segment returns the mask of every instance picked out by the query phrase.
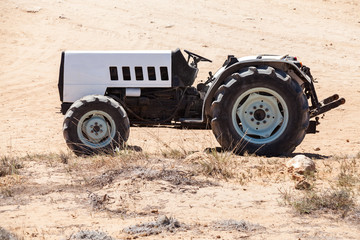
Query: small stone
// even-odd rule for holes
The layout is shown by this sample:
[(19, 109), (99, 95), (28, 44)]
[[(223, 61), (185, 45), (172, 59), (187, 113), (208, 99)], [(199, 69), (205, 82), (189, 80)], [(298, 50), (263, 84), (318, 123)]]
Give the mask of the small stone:
[(289, 160), (286, 164), (289, 173), (304, 175), (304, 174), (308, 174), (315, 171), (316, 170), (314, 161), (308, 157), (307, 157), (304, 155), (298, 155), (293, 158)]

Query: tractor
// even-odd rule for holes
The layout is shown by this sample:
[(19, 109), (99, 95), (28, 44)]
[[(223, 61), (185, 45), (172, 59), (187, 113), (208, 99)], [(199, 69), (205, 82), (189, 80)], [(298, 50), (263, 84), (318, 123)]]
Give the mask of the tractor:
[(295, 57), (287, 55), (260, 55), (237, 58), (233, 55), (228, 56), (221, 67), (215, 73), (209, 72), (208, 79), (193, 86), (199, 70), (197, 65), (201, 62), (211, 62), (211, 60), (189, 51), (185, 50), (186, 58), (180, 49), (175, 50), (145, 51), (66, 51), (62, 52), (58, 85), (61, 103), (61, 111), (64, 115), (63, 134), (68, 147), (77, 155), (87, 155), (105, 152), (110, 153), (124, 146), (129, 137), (130, 127), (148, 126), (146, 127), (171, 126), (183, 128), (211, 129), (222, 149), (240, 154), (247, 153), (269, 156), (288, 155), (301, 143), (307, 133), (317, 133), (316, 127), (319, 123), (319, 115), (324, 113), (345, 103), (345, 99), (335, 94), (319, 102), (314, 86), (315, 82), (308, 67), (304, 65)]

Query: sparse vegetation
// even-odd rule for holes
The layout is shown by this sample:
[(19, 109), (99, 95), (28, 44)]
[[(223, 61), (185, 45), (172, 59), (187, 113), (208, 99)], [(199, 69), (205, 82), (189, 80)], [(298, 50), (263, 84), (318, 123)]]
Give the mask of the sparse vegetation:
[(208, 155), (207, 153), (207, 157), (198, 159), (197, 162), (199, 164), (200, 168), (200, 172), (208, 176), (216, 177), (225, 179), (229, 179), (235, 177), (234, 172), (235, 164), (232, 157), (234, 155), (230, 152), (219, 152), (215, 150), (212, 150)]
[(0, 158), (0, 177), (7, 175), (19, 174), (18, 173), (18, 171), (21, 167), (22, 169), (22, 163), (20, 159), (15, 157), (3, 156), (1, 157)]
[(61, 151), (59, 155), (59, 157), (61, 161), (61, 163), (66, 164), (68, 164), (69, 160), (70, 160), (72, 155), (70, 155), (72, 154), (68, 152), (66, 153), (62, 151)]
[(161, 150), (161, 153), (163, 157), (168, 158), (177, 159), (181, 159), (185, 158), (188, 154), (188, 152), (186, 150), (182, 149), (181, 150), (170, 148), (166, 148), (165, 150)]
[(309, 214), (322, 211), (325, 212), (332, 211), (335, 213), (339, 213), (343, 215), (350, 211), (351, 209), (355, 207), (355, 201), (353, 193), (345, 189), (335, 189), (317, 190), (314, 189), (305, 191), (299, 196), (287, 191), (283, 191), (282, 194), (284, 201), (295, 209), (298, 213), (303, 214)]
[[(280, 193), (284, 202), (294, 208), (298, 213), (302, 214), (321, 213), (330, 212), (340, 214), (341, 217), (344, 217), (351, 213), (358, 211), (359, 206), (357, 204), (357, 194), (358, 190), (356, 188), (359, 184), (359, 167), (355, 158), (334, 156), (331, 163), (323, 162), (324, 168), (319, 170), (316, 176), (305, 176), (307, 180), (311, 180), (311, 188), (298, 194), (290, 190), (279, 189)], [(326, 181), (330, 186), (322, 189), (316, 187), (317, 183), (314, 181)], [(335, 182), (333, 182), (334, 177), (332, 177), (335, 172), (339, 172), (335, 178)]]
[[(15, 170), (5, 177), (20, 178), (16, 173), (15, 163), (19, 162), (21, 166), (27, 166), (27, 162), (33, 162), (28, 166), (44, 164), (51, 171), (60, 171), (72, 179), (72, 189), (83, 188), (86, 195), (83, 199), (88, 209), (92, 209), (92, 214), (105, 213), (112, 217), (119, 217), (123, 219), (145, 216), (157, 217), (165, 209), (163, 203), (158, 205), (139, 206), (140, 202), (144, 201), (142, 192), (149, 186), (153, 184), (160, 184), (155, 193), (174, 194), (183, 193), (195, 196), (205, 188), (217, 187), (217, 181), (225, 180), (236, 186), (257, 182), (268, 185), (277, 182), (285, 182), (291, 179), (287, 171), (282, 158), (269, 158), (246, 155), (238, 156), (230, 152), (223, 152), (218, 149), (209, 149), (211, 151), (191, 153), (174, 149), (161, 157), (157, 154), (149, 154), (132, 147), (125, 147), (110, 155), (103, 154), (81, 157), (62, 152), (58, 153), (28, 155), (21, 158), (1, 158), (1, 162), (8, 162)], [(305, 174), (304, 179), (311, 183), (311, 188), (301, 191), (279, 189), (283, 203), (292, 207), (298, 214), (332, 214), (356, 222), (360, 221), (360, 210), (357, 203), (359, 180), (359, 166), (355, 158), (335, 157), (328, 160), (321, 160), (321, 164), (328, 167), (319, 168), (315, 174)], [(174, 220), (174, 224), (159, 225), (158, 221), (137, 224), (124, 229), (122, 234), (127, 234), (134, 238), (158, 234), (181, 232), (183, 228), (191, 225), (183, 225), (179, 228), (175, 227), (176, 219), (168, 218), (170, 222)], [(224, 220), (205, 224), (218, 234), (231, 231), (240, 234), (254, 234), (266, 228), (246, 221)], [(20, 194), (13, 184), (1, 188), (0, 197), (14, 197)], [(118, 184), (127, 191), (118, 195), (115, 191), (107, 191)], [(102, 234), (87, 230), (86, 234)], [(73, 239), (82, 235), (79, 231), (78, 235), (72, 235)], [(210, 178), (215, 178), (211, 181), (203, 177)], [(189, 204), (190, 210), (194, 206)], [(57, 191), (55, 187), (51, 192)]]
[(340, 187), (344, 188), (351, 189), (358, 185), (360, 181), (358, 176), (359, 176), (358, 168), (356, 159), (351, 159), (349, 160), (345, 160), (341, 161), (340, 166), (340, 173), (338, 174), (337, 181), (337, 185)]

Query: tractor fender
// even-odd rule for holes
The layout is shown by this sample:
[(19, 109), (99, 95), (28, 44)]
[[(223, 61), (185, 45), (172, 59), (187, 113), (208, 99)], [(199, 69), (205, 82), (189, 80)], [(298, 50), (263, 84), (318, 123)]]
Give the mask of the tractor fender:
[(255, 66), (270, 66), (277, 70), (281, 70), (288, 74), (291, 78), (298, 82), (301, 86), (305, 84), (310, 84), (311, 86), (312, 80), (310, 77), (300, 70), (298, 66), (293, 63), (288, 61), (280, 60), (268, 59), (270, 60), (262, 59), (257, 60), (252, 59), (247, 61), (238, 62), (226, 67), (220, 74), (216, 76), (215, 80), (212, 83), (206, 94), (204, 99), (203, 110), (203, 115), (204, 119), (211, 119), (210, 112), (210, 108), (212, 103), (214, 99), (214, 96), (218, 88), (224, 83), (226, 79), (234, 73), (237, 72), (246, 67)]

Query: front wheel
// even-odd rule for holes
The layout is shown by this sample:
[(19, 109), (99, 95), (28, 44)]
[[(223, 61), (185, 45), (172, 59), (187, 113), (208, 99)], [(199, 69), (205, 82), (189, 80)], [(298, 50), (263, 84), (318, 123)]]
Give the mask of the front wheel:
[(309, 122), (309, 116), (307, 100), (299, 84), (291, 79), (286, 73), (276, 70), (271, 67), (266, 66), (264, 67), (249, 67), (231, 75), (218, 90), (215, 95), (215, 99), (211, 107), (212, 120), (211, 125), (216, 138), (222, 147), (228, 150), (232, 150), (238, 153), (246, 152), (269, 156), (289, 154), (301, 143), (305, 135)]
[(69, 110), (66, 113), (63, 126), (63, 131), (64, 137), (69, 148), (73, 150), (75, 154), (80, 155), (84, 154), (87, 155), (95, 153), (109, 153), (114, 151), (117, 147), (121, 147), (127, 140), (129, 136), (130, 126), (129, 120), (125, 111), (121, 105), (113, 99), (105, 96), (91, 95), (92, 96), (87, 96), (73, 103)]

